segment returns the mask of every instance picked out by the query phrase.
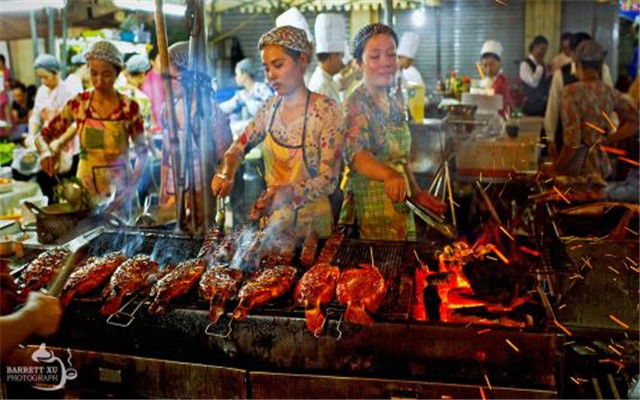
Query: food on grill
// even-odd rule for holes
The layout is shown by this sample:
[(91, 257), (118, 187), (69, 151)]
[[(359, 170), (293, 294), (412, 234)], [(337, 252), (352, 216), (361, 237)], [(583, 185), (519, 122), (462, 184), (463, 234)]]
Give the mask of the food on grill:
[(300, 257), (300, 263), (303, 268), (307, 269), (311, 268), (314, 264), (315, 256), (317, 251), (319, 238), (317, 232), (313, 231), (306, 238), (303, 244)]
[(330, 263), (333, 259), (337, 253), (345, 237), (344, 233), (335, 232), (329, 237), (315, 263)]
[(213, 254), (215, 250), (220, 244), (223, 238), (223, 235), (222, 231), (216, 228), (212, 228), (214, 229), (209, 230), (205, 236), (203, 243), (198, 253), (197, 257), (200, 258), (204, 257), (205, 255), (209, 255)]
[(267, 303), (272, 300), (284, 295), (292, 286), (296, 272), (296, 268), (289, 266), (275, 266), (277, 267), (265, 268), (253, 273), (241, 288), (238, 296), (240, 301), (232, 317), (237, 320), (241, 320), (245, 318), (251, 310)]
[(291, 232), (280, 232), (274, 237), (267, 237), (266, 233), (263, 234), (261, 242), (260, 255), (263, 267), (273, 267), (279, 265), (290, 265), (293, 261), (295, 255), (297, 240), (296, 236)]
[(159, 315), (164, 314), (169, 303), (175, 298), (183, 295), (189, 292), (192, 287), (196, 284), (202, 275), (205, 269), (205, 261), (201, 259), (193, 259), (182, 262), (177, 265), (169, 272), (162, 277), (153, 287), (151, 295), (154, 299), (149, 308), (148, 312), (153, 315)]
[(328, 304), (333, 300), (335, 292), (336, 284), (340, 274), (339, 268), (326, 263), (315, 265), (304, 274), (296, 286), (294, 293), (294, 299), (296, 306), (305, 306), (305, 317), (308, 330), (315, 334), (320, 333), (324, 325), (325, 317), (321, 307)]
[(87, 294), (104, 284), (117, 268), (127, 259), (124, 254), (118, 252), (108, 254), (104, 257), (90, 257), (84, 262), (71, 274), (64, 287), (61, 294), (60, 300), (62, 307), (66, 306), (74, 296)]
[(636, 204), (619, 202), (598, 202), (574, 207), (562, 210), (558, 212), (559, 214), (573, 216), (599, 216), (603, 215), (608, 211), (614, 208), (625, 208), (633, 212), (633, 215), (637, 217), (640, 212), (640, 205)]
[(241, 270), (233, 269), (226, 266), (219, 265), (211, 267), (205, 271), (199, 283), (199, 291), (202, 297), (210, 303), (210, 320), (214, 325), (223, 313), (226, 302), (236, 295), (243, 278), (243, 274)]
[(18, 284), (22, 294), (27, 294), (28, 292), (38, 290), (47, 285), (62, 266), (66, 258), (70, 253), (65, 250), (56, 249), (47, 251), (41, 254), (29, 264), (21, 275)]
[(365, 325), (373, 325), (374, 321), (367, 312), (375, 313), (381, 304), (385, 296), (387, 287), (384, 278), (380, 272), (375, 266), (367, 264), (362, 264), (357, 268), (348, 269), (340, 275), (337, 285), (337, 298), (340, 303), (346, 305), (345, 318), (348, 322)]
[(105, 303), (101, 309), (102, 314), (109, 315), (116, 313), (120, 308), (123, 300), (125, 296), (132, 294), (147, 287), (151, 278), (158, 270), (158, 264), (150, 259), (148, 255), (138, 255), (121, 264), (115, 271), (103, 293), (105, 299)]

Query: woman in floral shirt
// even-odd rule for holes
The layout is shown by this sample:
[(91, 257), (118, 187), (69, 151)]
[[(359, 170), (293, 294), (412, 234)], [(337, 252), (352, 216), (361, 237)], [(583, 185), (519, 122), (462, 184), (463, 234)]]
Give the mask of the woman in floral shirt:
[(348, 168), (346, 175), (345, 199), (341, 213), (341, 224), (357, 224), (361, 238), (387, 240), (416, 240), (416, 233), (413, 215), (404, 204), (405, 198), (413, 196), (416, 202), (440, 214), (444, 213), (446, 207), (444, 203), (420, 189), (408, 166), (408, 157), (411, 145), (411, 136), (405, 120), (400, 92), (392, 90), (397, 69), (396, 58), (397, 36), (391, 28), (382, 24), (370, 24), (361, 29), (354, 38), (354, 57), (363, 70), (363, 84), (355, 89), (346, 99), (347, 125), (344, 154)]
[[(597, 174), (606, 179), (612, 172), (610, 158), (598, 144), (614, 143), (630, 136), (638, 131), (638, 112), (632, 104), (608, 86), (600, 79), (602, 66), (606, 53), (597, 42), (590, 40), (580, 44), (576, 50), (577, 74), (579, 81), (564, 88), (562, 93), (561, 110), (564, 145), (554, 165), (554, 174), (577, 175)], [(618, 115), (621, 125), (614, 132), (607, 119), (612, 117), (614, 110)]]
[[(81, 150), (77, 176), (90, 193), (93, 203), (99, 203), (112, 197), (116, 200), (110, 204), (116, 211), (129, 211), (120, 209), (125, 205), (130, 206), (133, 199), (137, 183), (147, 158), (147, 147), (143, 132), (143, 119), (138, 104), (133, 100), (117, 92), (114, 87), (116, 78), (124, 65), (122, 55), (112, 43), (105, 41), (95, 43), (86, 55), (90, 70), (94, 91), (86, 91), (69, 100), (60, 113), (43, 129), (40, 137), (35, 142), (42, 155), (42, 169), (51, 176), (55, 171), (56, 156), (66, 143), (79, 133)], [(129, 155), (130, 140), (134, 144), (136, 153), (135, 169), (132, 170)], [(78, 130), (67, 130), (75, 121)]]
[(304, 31), (290, 26), (283, 26), (272, 30), (261, 37), (259, 46), (269, 82), (278, 94), (263, 105), (251, 122), (226, 154), (222, 173), (215, 176), (211, 183), (213, 194), (217, 196), (226, 196), (231, 192), (235, 172), (245, 153), (262, 142), (265, 166), (267, 189), (256, 203), (254, 210), (258, 214), (269, 215), (272, 221), (285, 221), (285, 228), (294, 223), (297, 234), (304, 235), (311, 229), (323, 236), (329, 235), (332, 229), (332, 221), (329, 195), (336, 189), (339, 170), (343, 137), (343, 125), (342, 112), (334, 101), (322, 95), (310, 92), (304, 82), (304, 73), (312, 50)]

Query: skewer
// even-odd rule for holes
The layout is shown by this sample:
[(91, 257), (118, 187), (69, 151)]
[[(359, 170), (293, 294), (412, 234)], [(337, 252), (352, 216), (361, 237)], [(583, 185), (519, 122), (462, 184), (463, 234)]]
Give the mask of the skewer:
[(374, 248), (370, 247), (371, 264), (371, 265), (375, 267), (374, 257), (373, 253), (373, 249)]
[(619, 319), (612, 314), (609, 314), (608, 317), (613, 321), (619, 325), (626, 329), (630, 329), (630, 326)]
[(489, 379), (489, 378), (485, 372), (484, 377), (486, 382), (489, 389), (489, 390), (493, 391), (491, 383)]
[(625, 162), (634, 166), (640, 167), (640, 163), (637, 162), (637, 161), (630, 159), (629, 158), (620, 156), (619, 158), (618, 156), (618, 160)]
[(448, 161), (445, 161), (444, 167), (445, 169), (445, 177), (447, 188), (451, 213), (452, 222), (453, 226), (457, 226), (457, 224), (455, 212), (455, 208), (453, 200), (453, 194), (451, 186), (451, 181), (450, 177)]
[(618, 129), (616, 127), (607, 114), (604, 110), (602, 110), (602, 114), (607, 121), (611, 127), (612, 128), (612, 132), (614, 132)]
[(602, 145), (599, 148), (605, 152), (621, 156), (626, 156), (627, 154), (628, 153), (624, 150), (608, 146)]
[(601, 128), (589, 122), (585, 122), (585, 125), (595, 130), (600, 133), (605, 134), (606, 134), (606, 131), (605, 131)]
[(520, 352), (520, 351), (509, 339), (505, 339), (506, 343), (510, 345), (516, 352)]
[(414, 254), (416, 258), (420, 265), (428, 271), (429, 271), (429, 269), (428, 265), (422, 262), (418, 255), (416, 250), (414, 248)]
[(567, 328), (559, 322), (556, 320), (554, 320), (554, 324), (566, 334), (569, 336), (573, 336), (573, 333)]

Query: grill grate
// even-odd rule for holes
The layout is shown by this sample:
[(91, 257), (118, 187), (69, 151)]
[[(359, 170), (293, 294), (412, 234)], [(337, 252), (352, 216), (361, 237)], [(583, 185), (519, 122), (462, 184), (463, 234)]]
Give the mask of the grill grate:
[[(371, 264), (371, 250), (373, 250), (374, 263), (384, 277), (388, 286), (387, 293), (378, 313), (388, 318), (407, 320), (409, 315), (412, 287), (410, 275), (406, 275), (406, 270), (403, 265), (403, 259), (406, 243), (402, 242), (369, 241), (349, 239), (345, 238), (331, 264), (338, 266), (341, 270), (356, 267), (360, 264)], [(334, 305), (338, 306), (337, 299)]]

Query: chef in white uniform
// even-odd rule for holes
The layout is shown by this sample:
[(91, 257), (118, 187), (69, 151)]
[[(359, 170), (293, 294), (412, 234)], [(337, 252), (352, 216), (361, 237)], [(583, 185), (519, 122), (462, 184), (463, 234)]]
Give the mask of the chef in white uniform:
[(340, 93), (341, 89), (338, 81), (334, 80), (334, 75), (338, 74), (343, 68), (344, 44), (346, 33), (346, 28), (344, 19), (342, 15), (336, 14), (322, 13), (317, 16), (315, 23), (314, 30), (316, 41), (315, 51), (319, 63), (310, 79), (308, 86), (311, 91), (319, 93), (329, 97), (340, 103)]
[(424, 80), (417, 68), (413, 65), (419, 44), (419, 35), (414, 32), (408, 31), (403, 33), (397, 51), (398, 61), (398, 65), (400, 69), (402, 87), (406, 88), (409, 85), (420, 85), (425, 86)]
[[(292, 26), (296, 28), (304, 30), (307, 36), (307, 38), (313, 47), (314, 41), (313, 36), (310, 29), (305, 17), (296, 7), (291, 7), (286, 11), (278, 16), (275, 22), (277, 27), (288, 26)], [(305, 83), (308, 87), (311, 76), (310, 68), (305, 71), (304, 78)]]

